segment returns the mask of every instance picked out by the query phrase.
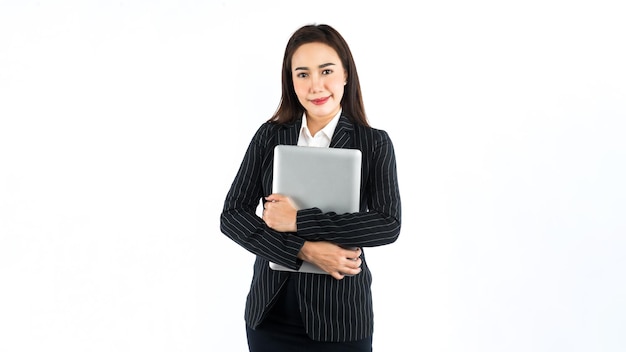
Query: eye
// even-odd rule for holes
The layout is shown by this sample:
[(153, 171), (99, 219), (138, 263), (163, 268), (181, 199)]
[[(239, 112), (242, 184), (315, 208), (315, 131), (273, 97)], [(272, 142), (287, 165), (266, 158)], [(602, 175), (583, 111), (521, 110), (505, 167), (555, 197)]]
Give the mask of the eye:
[(323, 75), (328, 75), (334, 72), (332, 71), (334, 70), (328, 69), (324, 69), (322, 72)]
[(297, 73), (296, 77), (301, 78), (305, 78), (309, 75), (307, 73), (301, 72), (299, 73)]

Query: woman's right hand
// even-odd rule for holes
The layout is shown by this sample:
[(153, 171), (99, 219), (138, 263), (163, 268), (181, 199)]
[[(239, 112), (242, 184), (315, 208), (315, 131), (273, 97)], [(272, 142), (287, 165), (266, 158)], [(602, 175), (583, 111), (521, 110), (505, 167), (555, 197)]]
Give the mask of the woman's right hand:
[(351, 249), (347, 249), (330, 242), (320, 241), (311, 242), (307, 240), (298, 254), (298, 258), (316, 265), (339, 281), (347, 275), (349, 276), (359, 274), (361, 270), (362, 261), (360, 257), (362, 252), (360, 248)]

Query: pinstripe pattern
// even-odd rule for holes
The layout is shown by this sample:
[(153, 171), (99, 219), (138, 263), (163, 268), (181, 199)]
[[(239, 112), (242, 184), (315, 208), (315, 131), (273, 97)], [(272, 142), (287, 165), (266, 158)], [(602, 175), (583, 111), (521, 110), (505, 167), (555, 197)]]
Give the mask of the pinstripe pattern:
[(297, 233), (281, 233), (268, 228), (256, 214), (256, 208), (261, 198), (272, 193), (273, 148), (279, 144), (296, 145), (302, 120), (284, 126), (266, 122), (259, 128), (252, 139), (236, 176), (226, 197), (221, 218), (221, 231), (234, 241), (257, 256), (251, 286), (246, 305), (245, 318), (248, 325), (254, 328), (260, 324), (280, 289), (290, 275), (297, 283), (298, 299), (307, 333), (312, 339), (320, 341), (351, 341), (366, 338), (373, 333), (373, 313), (371, 289), (371, 274), (363, 254), (362, 272), (355, 276), (337, 280), (328, 275), (283, 272), (270, 270), (269, 260), (296, 270), (302, 264), (297, 255), (305, 241), (324, 240), (351, 247), (372, 247), (393, 243), (399, 235), (401, 219), (401, 207), (393, 145), (386, 132), (367, 127), (352, 124), (347, 117), (341, 116), (329, 147), (360, 149), (363, 157), (362, 166), (360, 212), (351, 214), (323, 213), (316, 208), (297, 211)]

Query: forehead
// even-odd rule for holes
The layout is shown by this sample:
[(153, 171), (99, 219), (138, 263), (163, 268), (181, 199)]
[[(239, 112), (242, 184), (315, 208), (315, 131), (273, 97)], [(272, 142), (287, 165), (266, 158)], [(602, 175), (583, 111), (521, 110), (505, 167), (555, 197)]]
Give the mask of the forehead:
[(341, 65), (341, 61), (336, 51), (329, 45), (322, 43), (315, 42), (301, 45), (294, 53), (292, 59), (292, 68), (301, 67), (305, 67), (309, 68), (316, 67), (323, 64), (330, 63), (337, 65)]

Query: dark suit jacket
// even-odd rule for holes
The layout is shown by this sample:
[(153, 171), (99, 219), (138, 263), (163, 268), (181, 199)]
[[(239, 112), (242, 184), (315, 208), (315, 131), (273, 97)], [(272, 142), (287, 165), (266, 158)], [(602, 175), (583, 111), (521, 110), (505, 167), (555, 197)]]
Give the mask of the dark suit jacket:
[(269, 260), (294, 269), (298, 269), (302, 262), (297, 255), (306, 240), (313, 241), (323, 240), (350, 247), (372, 247), (393, 243), (399, 235), (401, 220), (401, 206), (393, 145), (386, 132), (352, 123), (346, 116), (341, 116), (333, 136), (330, 147), (360, 149), (362, 153), (362, 166), (360, 212), (351, 214), (323, 213), (317, 208), (299, 210), (297, 214), (297, 233), (283, 233), (272, 230), (255, 213), (260, 200), (272, 192), (273, 148), (279, 144), (296, 145), (302, 120), (289, 124), (264, 123), (256, 132), (246, 152), (244, 159), (227, 195), (221, 217), (221, 231), (234, 241), (257, 256), (250, 290), (247, 300), (245, 314), (246, 323), (254, 329), (261, 323), (288, 277), (296, 281), (299, 302), (304, 324), (308, 334), (313, 340), (328, 341), (349, 341), (362, 339), (371, 335), (373, 331), (373, 314), (371, 288), (371, 275), (363, 252), (362, 273), (339, 281), (328, 275), (275, 271), (269, 268)]

